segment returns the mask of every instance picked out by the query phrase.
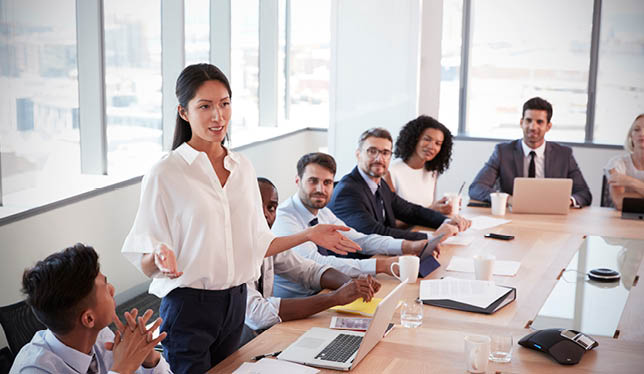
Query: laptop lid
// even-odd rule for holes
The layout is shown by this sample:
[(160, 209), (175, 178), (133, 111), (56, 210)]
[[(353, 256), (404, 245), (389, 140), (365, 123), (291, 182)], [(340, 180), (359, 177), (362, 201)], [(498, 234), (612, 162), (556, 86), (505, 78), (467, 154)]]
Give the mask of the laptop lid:
[(366, 332), (351, 368), (355, 368), (358, 364), (373, 348), (383, 337), (398, 305), (398, 303), (402, 296), (402, 291), (405, 283), (400, 283), (379, 303), (373, 317), (368, 329)]
[(627, 219), (635, 219), (644, 220), (644, 199), (642, 198), (624, 197), (622, 203), (622, 218)]
[(514, 182), (512, 202), (512, 213), (519, 213), (546, 214), (568, 214), (570, 205), (570, 200), (572, 189), (572, 179), (566, 178), (515, 178)]

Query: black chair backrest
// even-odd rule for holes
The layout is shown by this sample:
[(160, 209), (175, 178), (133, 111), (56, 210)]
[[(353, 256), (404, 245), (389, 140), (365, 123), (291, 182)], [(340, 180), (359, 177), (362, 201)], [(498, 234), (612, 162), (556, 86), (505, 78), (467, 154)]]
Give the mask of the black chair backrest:
[(614, 207), (614, 205), (611, 197), (609, 191), (609, 187), (606, 176), (604, 175), (603, 174), (602, 179), (601, 198), (600, 202), (600, 206), (603, 207)]
[(15, 357), (23, 346), (29, 342), (37, 331), (46, 329), (46, 327), (37, 319), (32, 310), (23, 300), (19, 302), (11, 305), (0, 307), (0, 324), (4, 331), (10, 350)]

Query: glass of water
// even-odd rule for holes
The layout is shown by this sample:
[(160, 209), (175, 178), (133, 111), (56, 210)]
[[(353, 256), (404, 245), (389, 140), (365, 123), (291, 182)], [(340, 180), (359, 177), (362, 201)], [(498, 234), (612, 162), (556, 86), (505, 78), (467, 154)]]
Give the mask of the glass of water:
[(423, 318), (423, 304), (421, 300), (417, 299), (411, 299), (403, 302), (401, 310), (401, 326), (409, 328), (416, 328), (421, 326)]
[(513, 342), (512, 335), (491, 335), (490, 350), (489, 360), (500, 363), (506, 363), (511, 361)]

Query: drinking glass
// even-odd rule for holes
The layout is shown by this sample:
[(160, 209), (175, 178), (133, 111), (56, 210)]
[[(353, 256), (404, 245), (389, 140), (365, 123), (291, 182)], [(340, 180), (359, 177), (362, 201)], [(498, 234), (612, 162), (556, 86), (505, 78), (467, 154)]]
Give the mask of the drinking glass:
[(511, 361), (513, 343), (513, 339), (511, 335), (491, 335), (490, 352), (489, 359), (492, 361), (502, 363), (506, 363)]
[(423, 304), (421, 300), (417, 299), (409, 300), (403, 302), (401, 312), (401, 326), (409, 328), (416, 328), (422, 325), (423, 315)]

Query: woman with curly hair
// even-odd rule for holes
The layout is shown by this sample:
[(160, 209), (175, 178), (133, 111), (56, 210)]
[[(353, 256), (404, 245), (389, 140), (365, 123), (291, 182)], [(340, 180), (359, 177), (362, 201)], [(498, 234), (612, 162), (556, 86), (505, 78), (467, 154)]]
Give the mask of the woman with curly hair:
[(394, 154), (397, 158), (391, 162), (386, 180), (393, 191), (406, 200), (425, 207), (447, 214), (452, 213), (452, 207), (446, 197), (435, 201), (437, 177), (448, 169), (451, 158), (453, 142), (451, 132), (442, 124), (430, 116), (421, 115), (407, 123), (401, 130), (396, 141)]

